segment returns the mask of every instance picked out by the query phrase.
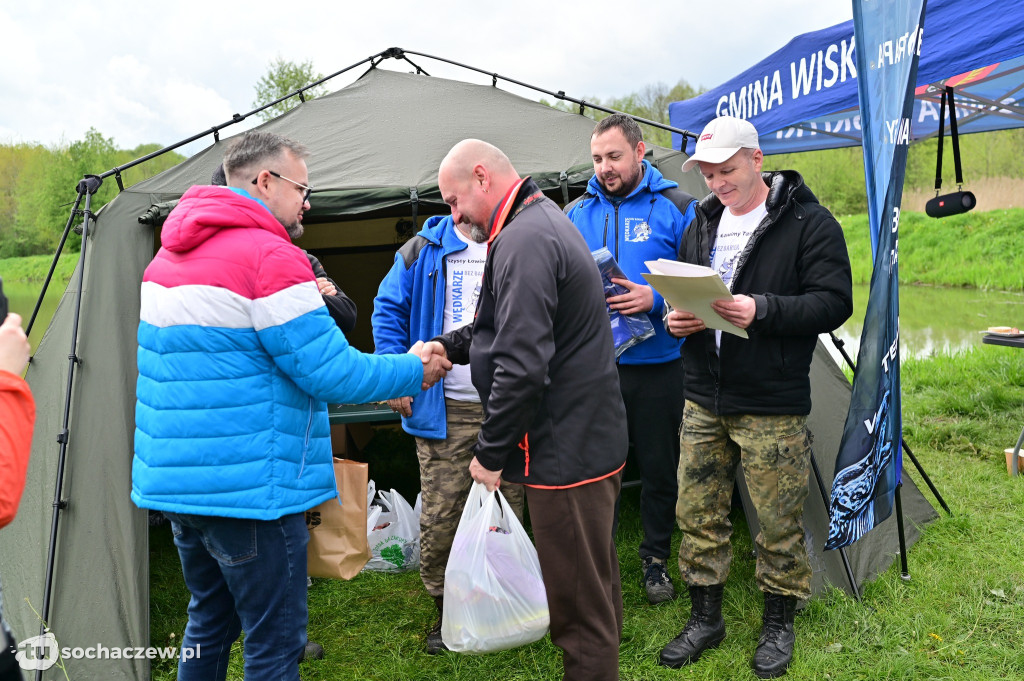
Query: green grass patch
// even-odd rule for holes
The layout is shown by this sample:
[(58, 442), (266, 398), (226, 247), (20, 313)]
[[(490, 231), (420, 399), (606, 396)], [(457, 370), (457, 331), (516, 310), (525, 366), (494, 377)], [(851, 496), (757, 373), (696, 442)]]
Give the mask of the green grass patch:
[[(0, 259), (0, 277), (6, 282), (35, 283), (44, 281), (53, 259), (53, 255), (37, 255), (35, 256), (15, 257)], [(66, 252), (61, 255), (54, 273), (53, 281), (65, 286), (70, 279), (79, 258), (79, 254)]]
[[(1008, 209), (983, 212), (974, 212), (936, 220), (920, 213), (906, 212), (901, 214), (899, 229), (899, 277), (901, 284), (922, 284), (1013, 291), (1024, 291), (1024, 209)], [(840, 217), (846, 237), (855, 283), (869, 283), (872, 271), (872, 261), (867, 214)]]
[[(811, 602), (797, 618), (797, 652), (787, 680), (947, 679), (961, 681), (1020, 678), (1024, 664), (1024, 544), (1021, 540), (1021, 511), (1024, 507), (1024, 479), (1007, 478), (1003, 449), (1014, 442), (1024, 419), (1024, 355), (1012, 348), (983, 346), (955, 356), (905, 362), (902, 369), (905, 438), (955, 513), (930, 524), (909, 554), (910, 582), (901, 581), (896, 564), (864, 589), (861, 603), (836, 590)], [(432, 658), (424, 652), (425, 634), (434, 616), (433, 605), (415, 572), (392, 575), (363, 574), (350, 581), (315, 580), (310, 592), (310, 636), (326, 648), (326, 659), (301, 665), (306, 681), (363, 680), (397, 681), (553, 680), (561, 678), (560, 655), (547, 638), (524, 648), (481, 656), (446, 654)], [(637, 488), (624, 490), (621, 521), (617, 538), (622, 574), (625, 621), (620, 656), (620, 678), (632, 681), (692, 679), (754, 679), (748, 668), (760, 628), (761, 597), (754, 584), (750, 537), (743, 516), (734, 512), (734, 558), (723, 609), (728, 631), (725, 642), (692, 667), (677, 672), (657, 666), (659, 649), (680, 631), (690, 611), (685, 593), (676, 602), (655, 607), (646, 604), (636, 550), (641, 536)], [(188, 596), (167, 525), (151, 531), (151, 631), (153, 646), (178, 644), (185, 625)], [(411, 456), (392, 431), (372, 456), (384, 456), (391, 447), (403, 458)], [(228, 678), (242, 679), (241, 645), (236, 643)], [(155, 662), (154, 680), (174, 679), (174, 664)], [(912, 465), (906, 474), (924, 487)], [(680, 587), (676, 565), (669, 570)]]

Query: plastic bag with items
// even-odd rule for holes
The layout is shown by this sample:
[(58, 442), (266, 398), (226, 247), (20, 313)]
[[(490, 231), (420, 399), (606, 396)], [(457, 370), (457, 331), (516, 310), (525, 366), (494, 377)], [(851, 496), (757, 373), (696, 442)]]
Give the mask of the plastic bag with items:
[(469, 494), (454, 540), (445, 573), (444, 604), (441, 634), (445, 645), (453, 652), (482, 653), (503, 650), (532, 643), (545, 635), (549, 625), (549, 612), (537, 552), (521, 524), (500, 492), (488, 493), (484, 485), (475, 483)]
[(371, 480), (368, 485), (367, 539), (372, 556), (362, 570), (396, 572), (419, 568), (420, 561), (420, 546), (419, 523), (421, 499), (418, 494), (414, 507), (411, 507), (401, 494), (394, 490), (376, 492), (375, 483)]

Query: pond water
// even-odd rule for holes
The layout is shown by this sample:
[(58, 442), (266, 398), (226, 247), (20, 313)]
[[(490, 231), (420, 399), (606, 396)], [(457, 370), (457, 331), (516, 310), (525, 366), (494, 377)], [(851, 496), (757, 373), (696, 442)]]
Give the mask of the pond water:
[[(42, 287), (42, 282), (34, 283), (10, 282), (4, 280), (3, 285), (3, 290), (8, 300), (9, 310), (23, 316), (23, 327), (27, 327), (28, 323)], [(51, 282), (29, 339), (34, 351), (56, 309), (65, 288), (65, 284), (58, 282)]]
[[(1024, 294), (961, 288), (948, 288), (901, 285), (900, 290), (900, 334), (902, 359), (921, 358), (943, 354), (954, 354), (981, 343), (982, 332), (990, 326), (1007, 326), (1024, 327)], [(856, 285), (854, 289), (854, 311), (850, 319), (835, 333), (844, 342), (846, 351), (855, 359), (858, 351), (868, 297), (868, 285)]]
[[(942, 353), (952, 354), (981, 343), (981, 332), (990, 326), (1014, 326), (1024, 329), (1024, 293), (1012, 293), (953, 288), (943, 288), (905, 285), (900, 288), (901, 351), (903, 359), (926, 357)], [(854, 286), (854, 312), (849, 321), (835, 333), (843, 341), (850, 356), (856, 359), (868, 295), (868, 285)], [(9, 299), (11, 310), (22, 315), (26, 325), (39, 293), (41, 283), (26, 284), (15, 282), (4, 282), (4, 290)], [(34, 349), (55, 309), (65, 286), (52, 283), (30, 338)]]

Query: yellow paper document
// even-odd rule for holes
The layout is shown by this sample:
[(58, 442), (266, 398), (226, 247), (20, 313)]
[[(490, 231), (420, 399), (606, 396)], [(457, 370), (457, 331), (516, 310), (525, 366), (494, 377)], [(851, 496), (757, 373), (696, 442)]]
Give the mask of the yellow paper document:
[(748, 337), (746, 331), (725, 320), (712, 309), (711, 303), (716, 300), (731, 300), (732, 296), (719, 274), (710, 268), (671, 260), (661, 259), (645, 262), (651, 273), (643, 275), (650, 285), (656, 289), (673, 308), (690, 312), (703, 321), (707, 327), (727, 332), (744, 338)]

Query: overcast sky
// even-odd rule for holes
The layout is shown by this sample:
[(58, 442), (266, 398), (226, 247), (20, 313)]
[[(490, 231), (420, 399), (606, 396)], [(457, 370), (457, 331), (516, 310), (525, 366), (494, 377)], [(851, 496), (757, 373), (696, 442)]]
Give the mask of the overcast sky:
[[(0, 22), (0, 143), (25, 142), (50, 145), (77, 140), (92, 126), (124, 149), (151, 142), (171, 144), (252, 109), (255, 84), (275, 56), (296, 62), (311, 60), (318, 71), (327, 75), (393, 46), (443, 57), (577, 98), (621, 96), (658, 82), (672, 85), (681, 78), (696, 86), (714, 87), (786, 44), (792, 36), (842, 22), (853, 16), (849, 0), (722, 0), (698, 3), (681, 0), (497, 3), (474, 0), (335, 2), (252, 0), (248, 3), (184, 0), (169, 3), (57, 0), (50, 2), (2, 3)], [(490, 79), (427, 59), (413, 58), (432, 75), (483, 83)], [(327, 82), (331, 91), (345, 86), (363, 71), (361, 67)], [(408, 70), (403, 61), (387, 60), (384, 66)], [(195, 153), (209, 142), (192, 143), (185, 153)], [(506, 85), (521, 95), (540, 98)], [(531, 17), (529, 7), (542, 10)]]

